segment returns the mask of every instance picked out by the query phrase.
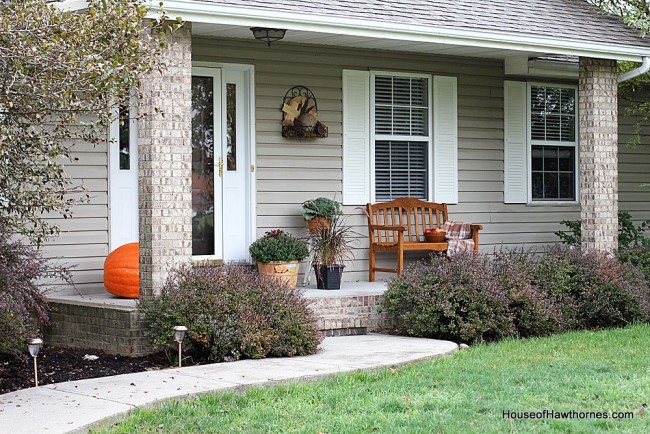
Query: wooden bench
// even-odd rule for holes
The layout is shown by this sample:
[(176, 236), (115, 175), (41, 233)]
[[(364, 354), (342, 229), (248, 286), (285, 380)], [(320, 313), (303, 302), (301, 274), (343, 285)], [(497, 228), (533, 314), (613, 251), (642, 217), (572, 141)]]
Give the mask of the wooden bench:
[[(424, 231), (429, 228), (441, 228), (448, 219), (447, 204), (443, 204), (422, 201), (416, 198), (399, 198), (388, 202), (378, 203), (368, 203), (367, 208), (370, 256), (369, 261), (369, 281), (374, 282), (376, 271), (402, 274), (404, 267), (404, 251), (437, 251), (442, 252), (448, 250), (448, 242), (426, 242), (424, 238)], [(375, 267), (376, 252), (397, 252), (397, 269), (379, 268)], [(482, 229), (482, 225), (471, 224), (471, 235), (474, 242), (474, 250), (478, 250), (478, 231)]]

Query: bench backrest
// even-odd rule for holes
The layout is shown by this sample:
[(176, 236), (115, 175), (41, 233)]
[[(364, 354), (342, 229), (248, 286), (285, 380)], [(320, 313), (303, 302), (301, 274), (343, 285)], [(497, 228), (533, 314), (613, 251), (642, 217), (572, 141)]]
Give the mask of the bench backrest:
[(402, 226), (406, 229), (404, 236), (405, 242), (417, 242), (424, 241), (424, 229), (436, 227), (441, 228), (447, 220), (447, 204), (426, 202), (416, 198), (399, 198), (392, 201), (367, 204), (367, 213), (368, 217), (370, 241), (392, 243), (397, 242), (397, 235), (394, 231), (382, 229), (370, 230), (370, 225)]

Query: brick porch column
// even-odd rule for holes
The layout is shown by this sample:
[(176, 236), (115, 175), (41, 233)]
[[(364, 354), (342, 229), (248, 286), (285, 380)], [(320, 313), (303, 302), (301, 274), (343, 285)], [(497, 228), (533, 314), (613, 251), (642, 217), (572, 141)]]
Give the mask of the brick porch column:
[(191, 260), (192, 227), (191, 222), (192, 201), (191, 182), (191, 26), (188, 22), (184, 28), (177, 31), (163, 53), (167, 67), (163, 73), (154, 72), (143, 78), (141, 89), (143, 96), (141, 108), (147, 115), (138, 123), (139, 161), (140, 298), (155, 296), (163, 285), (169, 272), (175, 265)]
[(579, 174), (581, 206), (582, 248), (616, 252), (618, 244), (618, 174), (617, 161), (618, 145), (617, 69), (615, 61), (589, 58), (580, 58), (579, 87), (579, 125), (580, 137)]

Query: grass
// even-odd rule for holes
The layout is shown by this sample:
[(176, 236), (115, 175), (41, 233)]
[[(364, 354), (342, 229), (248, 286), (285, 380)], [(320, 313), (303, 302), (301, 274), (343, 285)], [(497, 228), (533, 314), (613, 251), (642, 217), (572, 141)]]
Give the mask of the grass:
[[(252, 388), (243, 394), (233, 393), (213, 394), (189, 401), (171, 402), (154, 409), (137, 409), (123, 422), (99, 432), (118, 433), (177, 433), (200, 432), (222, 433), (289, 432), (312, 433), (481, 433), (530, 432), (584, 433), (611, 432), (650, 433), (650, 325), (640, 325), (628, 328), (594, 332), (580, 332), (529, 340), (509, 340), (494, 344), (476, 346), (447, 357), (397, 368), (335, 376), (316, 382), (298, 382), (276, 387)], [(544, 419), (527, 420), (503, 418), (503, 411), (545, 411), (606, 412), (609, 419)], [(633, 419), (613, 420), (610, 413), (619, 411), (632, 412)]]

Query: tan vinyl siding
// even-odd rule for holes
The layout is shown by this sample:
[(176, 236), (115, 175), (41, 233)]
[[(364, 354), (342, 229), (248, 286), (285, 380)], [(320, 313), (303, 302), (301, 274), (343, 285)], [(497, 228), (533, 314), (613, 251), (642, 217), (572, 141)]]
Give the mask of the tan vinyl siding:
[[(342, 115), (342, 69), (400, 71), (455, 76), (458, 80), (459, 205), (450, 206), (451, 218), (483, 224), (485, 228), (480, 237), (483, 252), (502, 247), (519, 246), (536, 247), (558, 240), (553, 233), (561, 227), (559, 220), (579, 218), (579, 205), (543, 206), (503, 204), (503, 66), (499, 61), (380, 52), (292, 45), (278, 43), (269, 48), (257, 43), (194, 38), (193, 60), (203, 62), (254, 64), (255, 70), (256, 100), (257, 235), (279, 226), (299, 234), (305, 231), (300, 204), (304, 200), (320, 196), (341, 198), (342, 180)], [(280, 132), (280, 108), (284, 94), (291, 87), (298, 84), (308, 86), (317, 98), (320, 118), (329, 128), (328, 139), (294, 140), (282, 138)], [(344, 277), (348, 280), (365, 280), (367, 276), (367, 233), (365, 217), (356, 207), (346, 207), (350, 222), (361, 235), (353, 264), (349, 264)]]
[[(626, 145), (633, 136), (633, 119), (623, 116), (619, 116), (619, 209), (630, 213), (634, 221), (639, 222), (650, 218), (650, 187), (645, 187), (641, 184), (650, 184), (650, 137), (646, 128), (643, 132), (641, 145), (631, 148)], [(624, 101), (619, 101), (619, 115), (624, 113)]]
[[(398, 71), (454, 76), (458, 79), (458, 106), (459, 204), (450, 206), (450, 218), (484, 224), (480, 238), (482, 251), (489, 252), (504, 247), (538, 247), (557, 241), (554, 232), (562, 228), (560, 220), (579, 219), (579, 205), (524, 205), (503, 203), (503, 85), (504, 79), (502, 63), (498, 61), (443, 57), (305, 46), (278, 43), (269, 48), (258, 42), (229, 41), (194, 38), (193, 60), (200, 62), (252, 64), (255, 68), (256, 176), (257, 236), (273, 228), (282, 228), (299, 235), (307, 233), (300, 204), (307, 199), (323, 196), (342, 200), (342, 69)], [(108, 249), (107, 145), (94, 148), (83, 144), (74, 148), (79, 161), (69, 166), (68, 173), (83, 182), (90, 191), (91, 201), (75, 208), (73, 220), (56, 219), (63, 229), (62, 235), (44, 247), (47, 255), (65, 257), (68, 263), (76, 265), (75, 278), (81, 291), (93, 291), (102, 288), (102, 265)], [(317, 99), (320, 119), (329, 127), (329, 137), (324, 139), (299, 140), (282, 138), (280, 132), (281, 104), (286, 91), (294, 85), (305, 85), (313, 91)], [(647, 146), (630, 150), (621, 145), (620, 164), (620, 208), (631, 211), (635, 220), (650, 218), (650, 189), (641, 189), (638, 184), (650, 181), (647, 168), (650, 163), (650, 150)], [(354, 261), (348, 264), (344, 278), (348, 280), (367, 280), (367, 234), (365, 214), (351, 205), (345, 209), (349, 222), (359, 234)], [(630, 120), (621, 119), (621, 144), (631, 135)]]
[[(74, 145), (72, 157), (78, 159), (66, 164), (65, 172), (74, 179), (73, 185), (83, 185), (90, 199), (72, 209), (73, 219), (64, 219), (59, 215), (51, 213), (46, 216), (60, 227), (61, 233), (43, 246), (43, 252), (47, 257), (60, 258), (59, 262), (67, 264), (71, 269), (76, 288), (81, 294), (103, 292), (103, 263), (108, 251), (108, 167), (107, 144), (102, 143), (95, 146), (88, 144)], [(72, 288), (62, 287), (61, 292), (71, 294), (75, 292)]]

